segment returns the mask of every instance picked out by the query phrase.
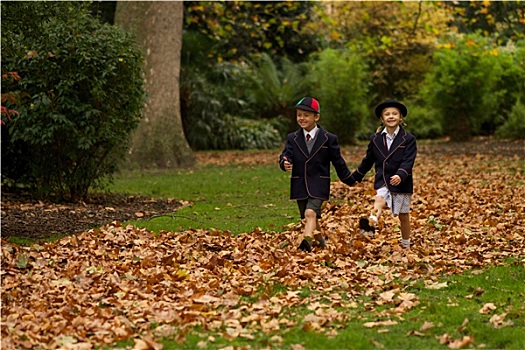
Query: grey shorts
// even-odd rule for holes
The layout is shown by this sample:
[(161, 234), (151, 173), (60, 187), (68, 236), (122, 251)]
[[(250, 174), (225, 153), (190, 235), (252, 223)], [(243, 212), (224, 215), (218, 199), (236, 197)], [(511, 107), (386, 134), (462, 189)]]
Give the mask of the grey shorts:
[(317, 215), (317, 218), (321, 218), (321, 208), (324, 201), (325, 200), (308, 197), (310, 198), (303, 200), (297, 200), (297, 202), (301, 218), (302, 219), (306, 218), (305, 217), (305, 213), (306, 209), (310, 209), (314, 211)]

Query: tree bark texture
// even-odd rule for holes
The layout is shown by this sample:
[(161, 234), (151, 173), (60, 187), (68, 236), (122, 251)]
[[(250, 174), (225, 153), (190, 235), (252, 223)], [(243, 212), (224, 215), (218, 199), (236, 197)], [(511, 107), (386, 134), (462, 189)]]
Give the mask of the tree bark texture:
[(157, 167), (164, 168), (185, 167), (193, 165), (195, 161), (194, 155), (184, 135), (180, 109), (179, 79), (180, 75), (180, 60), (182, 44), (183, 14), (183, 1), (118, 1), (115, 16), (115, 23), (125, 30), (134, 34), (142, 47), (144, 52), (145, 64), (145, 87), (147, 96), (142, 119), (133, 137), (129, 155), (131, 162), (136, 163), (143, 168)]

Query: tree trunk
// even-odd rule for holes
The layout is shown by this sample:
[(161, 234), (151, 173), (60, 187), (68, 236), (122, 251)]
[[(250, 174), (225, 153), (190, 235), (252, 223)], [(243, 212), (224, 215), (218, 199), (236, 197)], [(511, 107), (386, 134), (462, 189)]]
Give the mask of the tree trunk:
[(444, 120), (445, 124), (444, 130), (446, 135), (450, 136), (450, 141), (455, 142), (466, 142), (471, 140), (472, 136), (472, 130), (471, 123), (469, 117), (468, 111), (463, 108), (460, 109), (450, 110), (446, 112), (445, 111), (446, 115)]
[(115, 23), (129, 32), (133, 33), (144, 50), (145, 64), (145, 86), (147, 97), (142, 119), (132, 140), (130, 151), (130, 160), (143, 168), (154, 167), (171, 168), (192, 166), (195, 161), (193, 153), (185, 137), (181, 118), (179, 86), (181, 49), (182, 45), (183, 11), (183, 1), (118, 1), (115, 16)]

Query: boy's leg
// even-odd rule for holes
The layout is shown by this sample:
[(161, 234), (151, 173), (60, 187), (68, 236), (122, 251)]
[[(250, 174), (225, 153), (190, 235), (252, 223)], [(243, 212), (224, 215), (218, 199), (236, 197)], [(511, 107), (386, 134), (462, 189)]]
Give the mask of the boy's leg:
[[(308, 201), (306, 210), (308, 213), (311, 225), (310, 228), (312, 229), (311, 233), (313, 237), (318, 244), (322, 248), (326, 247), (326, 241), (321, 228), (319, 220), (321, 217), (321, 209), (324, 201), (320, 199), (313, 198), (309, 198)], [(310, 232), (305, 229), (305, 232)]]
[(311, 209), (306, 209), (305, 212), (305, 225), (304, 236), (307, 237), (313, 237), (314, 230), (316, 230), (318, 225), (317, 219), (317, 215), (315, 211)]
[[(305, 225), (306, 221), (305, 217), (306, 201), (307, 200), (297, 200), (298, 207), (302, 225)], [(300, 247), (300, 245), (301, 243), (304, 238), (304, 229), (301, 229), (298, 239), (295, 245)]]
[[(310, 215), (312, 214), (308, 213), (312, 210), (307, 209), (308, 200), (298, 200), (297, 202), (301, 218), (301, 222), (304, 224), (304, 228), (298, 238), (296, 245), (298, 249), (306, 251), (311, 253), (312, 248), (310, 243), (312, 239), (312, 234), (313, 230), (311, 227), (312, 225)], [(315, 226), (315, 220), (313, 224)]]
[(319, 219), (321, 216), (321, 208), (324, 200), (313, 198), (309, 198), (306, 200), (299, 200), (298, 203), (301, 214), (304, 224), (304, 233), (299, 238), (299, 249), (311, 251), (311, 242), (315, 239), (319, 244), (319, 246), (324, 247), (326, 246), (325, 240), (322, 234)]
[(311, 209), (306, 209), (304, 213), (304, 231), (299, 237), (298, 244), (298, 248), (307, 252), (311, 252), (312, 248), (311, 243), (314, 237), (314, 231), (317, 225), (316, 213)]
[(321, 248), (325, 248), (326, 246), (326, 238), (323, 232), (319, 222), (319, 218), (317, 216), (316, 218), (316, 229), (314, 232), (314, 238), (317, 242), (318, 244)]

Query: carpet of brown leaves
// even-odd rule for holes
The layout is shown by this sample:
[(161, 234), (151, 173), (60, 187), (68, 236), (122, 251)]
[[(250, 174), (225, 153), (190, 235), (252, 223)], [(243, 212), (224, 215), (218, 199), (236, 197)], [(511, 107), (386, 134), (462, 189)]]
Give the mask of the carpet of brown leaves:
[[(399, 249), (397, 221), (388, 212), (380, 223), (380, 232), (373, 238), (362, 237), (357, 230), (358, 218), (369, 213), (374, 192), (370, 180), (351, 188), (339, 182), (333, 182), (332, 196), (342, 200), (326, 203), (323, 212), (322, 227), (330, 239), (327, 249), (316, 249), (310, 254), (298, 251), (293, 243), (301, 227), (293, 224), (283, 233), (251, 232), (233, 236), (227, 232), (195, 230), (180, 232), (165, 232), (155, 235), (148, 231), (116, 222), (50, 243), (22, 247), (2, 241), (1, 254), (2, 309), (1, 322), (2, 349), (41, 348), (87, 349), (133, 337), (136, 349), (162, 349), (159, 338), (170, 336), (181, 342), (194, 325), (218, 332), (228, 339), (240, 337), (252, 339), (255, 333), (279, 334), (298, 324), (284, 312), (289, 306), (306, 305), (311, 312), (302, 319), (302, 328), (332, 336), (349, 321), (348, 313), (336, 311), (340, 308), (355, 308), (358, 296), (367, 295), (372, 299), (365, 307), (373, 312), (378, 305), (389, 307), (378, 314), (378, 322), (363, 322), (364, 327), (386, 326), (397, 323), (398, 316), (419, 304), (418, 295), (404, 292), (396, 280), (423, 280), (429, 288), (439, 288), (438, 276), (501, 263), (510, 256), (525, 260), (525, 180), (523, 162), (524, 142), (505, 143), (485, 141), (460, 147), (448, 144), (421, 146), (415, 170), (416, 192), (413, 197), (412, 225), (414, 246), (409, 252)], [(351, 147), (344, 150), (345, 157), (351, 164), (359, 161), (365, 149)], [(300, 298), (301, 288), (306, 286), (319, 292)], [(274, 285), (286, 286), (287, 292), (270, 294)], [(265, 152), (268, 161), (275, 162), (277, 155)], [(250, 302), (242, 296), (258, 296), (257, 302)], [(240, 152), (235, 158), (238, 162), (255, 156), (243, 158)], [(278, 346), (280, 339), (277, 335), (272, 341)], [(458, 340), (448, 339), (449, 346)]]

